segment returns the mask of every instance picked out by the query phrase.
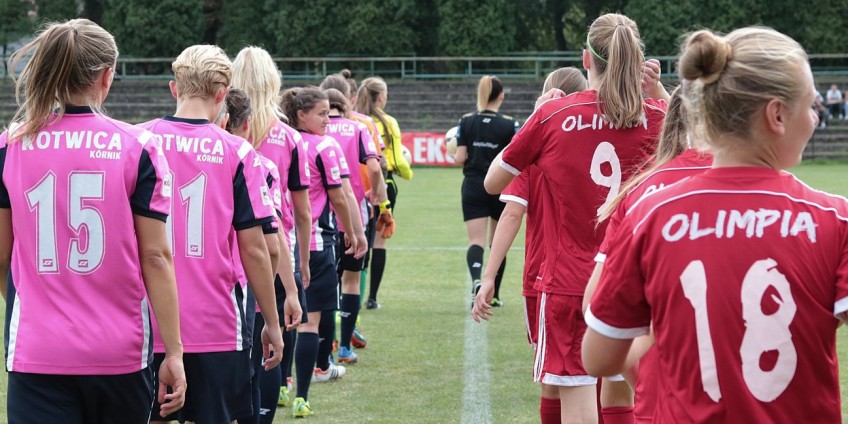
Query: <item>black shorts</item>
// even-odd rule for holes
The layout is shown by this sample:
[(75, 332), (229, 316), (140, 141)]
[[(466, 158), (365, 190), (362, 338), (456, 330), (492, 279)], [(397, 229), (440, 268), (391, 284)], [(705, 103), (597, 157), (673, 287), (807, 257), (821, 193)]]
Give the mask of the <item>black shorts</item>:
[(309, 286), (305, 289), (307, 308), (308, 312), (318, 312), (330, 310), (337, 310), (339, 307), (339, 283), (336, 268), (334, 250), (333, 246), (327, 246), (323, 251), (310, 251), (310, 268), (311, 278)]
[(461, 193), (463, 216), (465, 222), (473, 219), (489, 217), (498, 220), (504, 210), (505, 204), (499, 200), (499, 196), (488, 194), (485, 189), (483, 183), (485, 176), (465, 176), (462, 184)]
[(67, 423), (71, 424), (96, 423), (124, 423), (147, 424), (154, 398), (154, 378), (151, 366), (134, 373), (119, 375), (54, 375), (8, 372), (7, 400), (7, 415), (9, 423)]
[(388, 172), (386, 179), (387, 189), (387, 197), (390, 202), (390, 206), (394, 212), (396, 209), (396, 201), (398, 193), (398, 189), (394, 178), (392, 172)]
[(365, 235), (368, 242), (368, 250), (364, 256), (363, 271), (369, 267), (371, 251), (373, 248), (376, 232), (376, 223), (379, 216), (379, 206), (372, 206), (372, 210), (367, 223), (365, 230)]
[(365, 269), (365, 257), (357, 259), (352, 255), (344, 252), (347, 248), (344, 241), (344, 233), (340, 232), (339, 235), (336, 250), (339, 254), (337, 264), (337, 269), (338, 275), (341, 275), (343, 271), (359, 272)]
[[(200, 423), (225, 423), (241, 417), (252, 416), (252, 396), (250, 350), (203, 353), (185, 353), (183, 359), (188, 387), (185, 398), (185, 406), (179, 411), (164, 418), (159, 415), (159, 403), (154, 403), (150, 421), (170, 421), (177, 420), (181, 422), (190, 421)], [(154, 354), (154, 369), (157, 370), (164, 359), (164, 354)]]

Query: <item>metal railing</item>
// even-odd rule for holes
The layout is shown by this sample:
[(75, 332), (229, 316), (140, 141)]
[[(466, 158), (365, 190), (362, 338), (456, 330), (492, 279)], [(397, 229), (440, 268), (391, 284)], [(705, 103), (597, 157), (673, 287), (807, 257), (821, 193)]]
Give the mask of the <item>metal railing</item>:
[[(274, 58), (285, 79), (319, 79), (345, 68), (350, 69), (356, 74), (380, 75), (388, 79), (416, 80), (437, 79), (456, 79), (475, 78), (483, 75), (494, 74), (501, 78), (511, 78), (541, 80), (550, 71), (563, 66), (581, 67), (582, 59), (580, 52), (571, 52), (543, 54), (534, 51), (535, 55), (439, 57), (426, 57), (413, 56), (379, 57), (330, 56), (326, 57), (300, 57), (294, 58), (278, 57)], [(170, 65), (174, 58), (140, 58), (122, 57), (118, 59), (119, 75), (127, 79), (166, 79), (171, 77)], [(810, 63), (816, 77), (826, 76), (848, 80), (848, 53), (833, 54), (810, 54)], [(675, 80), (677, 56), (656, 56), (662, 66), (663, 78)], [(5, 77), (5, 65), (0, 71), (0, 76)]]

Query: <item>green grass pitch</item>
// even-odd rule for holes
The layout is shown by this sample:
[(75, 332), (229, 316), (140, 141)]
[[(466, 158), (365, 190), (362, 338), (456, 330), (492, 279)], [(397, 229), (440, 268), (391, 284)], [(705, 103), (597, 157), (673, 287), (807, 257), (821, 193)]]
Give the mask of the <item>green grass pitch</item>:
[[(462, 177), (459, 169), (415, 169), (415, 180), (398, 182), (400, 194), (395, 213), (399, 227), (389, 243), (387, 267), (379, 297), (384, 308), (374, 311), (362, 310), (362, 329), (368, 340), (368, 348), (359, 350), (360, 362), (348, 368), (347, 375), (341, 381), (312, 385), (309, 398), (316, 415), (305, 420), (314, 423), (463, 423), (463, 401), (466, 375), (489, 370), (490, 387), (472, 387), (470, 392), (484, 397), (487, 390), (492, 421), (498, 423), (537, 423), (539, 388), (531, 382), (532, 352), (525, 338), (520, 280), (523, 263), (523, 235), (519, 237), (508, 257), (507, 273), (501, 292), (506, 307), (496, 309), (494, 318), (486, 326), (488, 349), (484, 360), (476, 360), (478, 352), (471, 352), (473, 370), (466, 371), (465, 333), (470, 295), (465, 260), (466, 236), (460, 209), (460, 185)], [(792, 171), (813, 187), (848, 196), (848, 163), (817, 163), (800, 165)], [(275, 422), (293, 422), (289, 409), (278, 408)], [(840, 361), (844, 363), (848, 354), (844, 331), (840, 331)], [(6, 380), (4, 375), (0, 380), (0, 389), (5, 399)], [(6, 423), (5, 405), (2, 401), (0, 423)], [(846, 374), (842, 372), (843, 392), (846, 386)]]

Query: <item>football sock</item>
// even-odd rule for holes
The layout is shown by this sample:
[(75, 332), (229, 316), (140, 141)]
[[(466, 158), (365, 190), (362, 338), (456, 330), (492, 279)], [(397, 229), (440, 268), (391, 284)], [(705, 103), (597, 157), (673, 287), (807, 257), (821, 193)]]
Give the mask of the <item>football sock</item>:
[(259, 424), (271, 424), (273, 422), (282, 381), (281, 367), (277, 366), (268, 371), (260, 367), (259, 372), (260, 396), (259, 405), (259, 409), (254, 407), (254, 417), (259, 416)]
[(340, 306), (341, 325), (340, 334), (339, 345), (350, 349), (351, 344), (351, 340), (359, 311), (361, 302), (361, 295), (357, 294), (343, 294), (341, 299)]
[(494, 298), (500, 299), (499, 292), (505, 269), (506, 263), (507, 258), (505, 256), (497, 272), (495, 280), (495, 285)]
[(620, 407), (610, 407), (602, 408), (601, 412), (604, 424), (633, 424), (635, 420), (633, 412), (634, 408), (631, 406), (624, 406)]
[(332, 353), (333, 342), (335, 335), (335, 310), (322, 311), (319, 325), (319, 341), (317, 355), (316, 366), (322, 370), (327, 370), (329, 366), (330, 356)]
[(369, 298), (376, 300), (378, 291), (380, 286), (386, 262), (386, 249), (378, 248), (374, 248), (372, 252), (371, 265), (371, 272), (369, 292)]
[(470, 245), (467, 251), (467, 265), (471, 276), (472, 282), (481, 280), (484, 251), (484, 247), (477, 245)]
[(297, 382), (297, 397), (301, 397), (306, 401), (308, 398), (308, 392), (312, 377), (317, 355), (319, 340), (318, 334), (314, 333), (299, 333), (298, 338), (297, 345), (295, 349), (295, 363)]
[(561, 403), (559, 398), (551, 398), (541, 397), (540, 406), (540, 412), (541, 424), (560, 424), (561, 420)]
[(283, 355), (281, 363), (282, 377), (283, 381), (291, 376), (294, 354), (297, 338), (297, 330), (291, 330), (283, 333), (284, 344)]
[[(360, 289), (359, 293), (362, 294), (366, 293), (365, 288), (366, 290), (367, 274), (367, 269), (365, 269), (360, 272)], [(361, 299), (361, 294), (360, 297)]]

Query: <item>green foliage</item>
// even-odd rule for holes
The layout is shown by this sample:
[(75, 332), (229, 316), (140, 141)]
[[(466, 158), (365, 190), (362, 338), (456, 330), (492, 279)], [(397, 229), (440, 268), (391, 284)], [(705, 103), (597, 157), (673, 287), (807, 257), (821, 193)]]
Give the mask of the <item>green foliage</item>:
[(496, 56), (516, 49), (515, 39), (516, 17), (516, 12), (513, 7), (514, 3), (509, 0), (494, 0), (483, 2), (472, 0), (447, 0), (439, 3), (439, 12), (441, 20), (438, 32), (438, 43), (440, 52), (445, 55), (458, 56), (467, 55)]
[(185, 48), (200, 42), (204, 23), (202, 7), (203, 0), (137, 0), (133, 1), (115, 0), (105, 0), (104, 7), (103, 26), (114, 35), (122, 54), (137, 57), (172, 57), (177, 55)]
[(76, 18), (78, 17), (81, 10), (81, 5), (79, 1), (75, 0), (38, 0), (37, 5), (37, 15), (39, 21), (59, 21), (59, 22)]
[(273, 54), (277, 51), (277, 36), (288, 32), (287, 27), (282, 27), (276, 24), (279, 11), (282, 2), (278, 0), (247, 0), (243, 1), (222, 1), (220, 12), (221, 27), (217, 34), (216, 43), (234, 56), (241, 48), (250, 45), (263, 47)]
[(29, 4), (21, 0), (0, 0), (0, 45), (1, 43), (4, 57), (7, 53), (7, 47), (9, 43), (17, 40), (32, 31), (32, 19), (28, 16), (29, 8)]
[(693, 30), (706, 28), (725, 33), (741, 27), (753, 25), (765, 25), (787, 34), (800, 43), (811, 53), (834, 52), (845, 52), (848, 38), (844, 20), (848, 13), (848, 2), (837, 0), (823, 0), (812, 5), (794, 0), (681, 0), (674, 2), (658, 0), (639, 0), (629, 2), (624, 12), (638, 23), (648, 55), (671, 55), (678, 54), (682, 35)]

